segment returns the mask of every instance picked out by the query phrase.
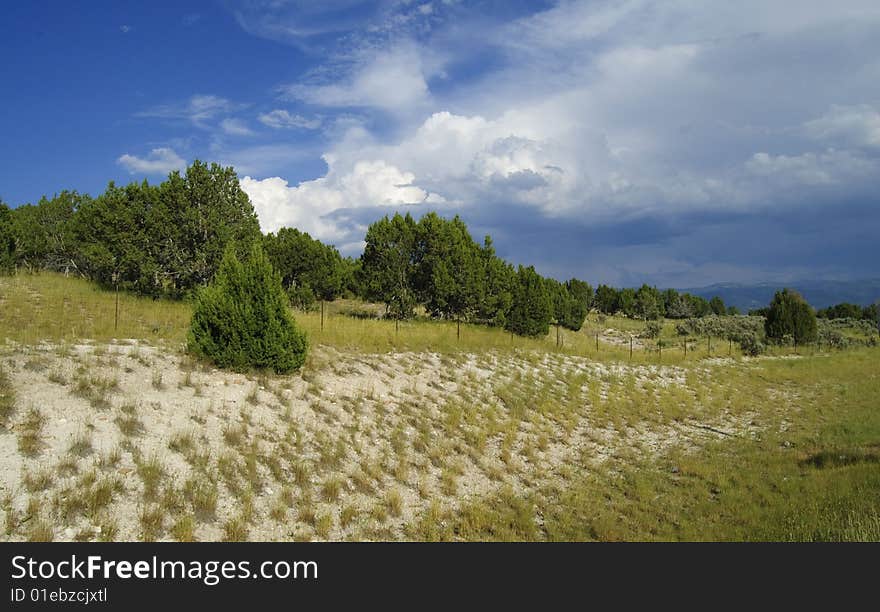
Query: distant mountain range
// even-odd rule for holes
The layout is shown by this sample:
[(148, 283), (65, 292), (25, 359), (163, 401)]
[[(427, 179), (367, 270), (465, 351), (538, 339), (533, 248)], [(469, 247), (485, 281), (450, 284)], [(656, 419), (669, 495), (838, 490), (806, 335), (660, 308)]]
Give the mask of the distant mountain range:
[(686, 292), (709, 299), (716, 295), (722, 298), (727, 306), (735, 306), (744, 313), (751, 309), (767, 306), (777, 290), (787, 287), (797, 290), (816, 309), (823, 308), (843, 302), (858, 304), (864, 306), (880, 300), (880, 279), (852, 281), (809, 280), (780, 283), (743, 284), (723, 283), (698, 288), (680, 289), (679, 292)]

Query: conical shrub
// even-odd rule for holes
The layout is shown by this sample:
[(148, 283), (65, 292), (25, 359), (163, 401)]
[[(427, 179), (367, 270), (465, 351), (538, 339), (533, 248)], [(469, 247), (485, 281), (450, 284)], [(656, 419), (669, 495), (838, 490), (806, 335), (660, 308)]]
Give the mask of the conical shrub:
[(197, 293), (188, 340), (188, 351), (212, 361), (219, 367), (242, 371), (253, 369), (270, 369), (280, 374), (298, 369), (304, 362), (307, 350), (307, 340), (303, 331), (298, 328), (288, 308), (288, 298), (282, 286), (280, 275), (274, 269), (259, 245), (255, 242), (246, 261), (240, 262), (232, 248), (227, 249), (213, 282)]

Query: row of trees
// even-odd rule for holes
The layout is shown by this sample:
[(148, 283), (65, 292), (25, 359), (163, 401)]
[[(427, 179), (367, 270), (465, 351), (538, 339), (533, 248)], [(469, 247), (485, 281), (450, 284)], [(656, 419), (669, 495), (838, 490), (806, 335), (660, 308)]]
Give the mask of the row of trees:
[[(501, 326), (520, 335), (546, 335), (550, 324), (580, 330), (589, 309), (647, 320), (666, 318), (686, 320), (739, 313), (716, 296), (710, 300), (671, 289), (661, 290), (649, 285), (620, 289), (600, 284), (594, 293), (590, 284), (575, 278), (562, 282), (539, 275), (533, 267), (514, 266), (498, 257), (488, 235), (481, 244), (475, 242), (461, 218), (445, 219), (431, 212), (417, 221), (409, 214), (386, 217), (368, 226), (364, 253), (359, 259), (343, 258), (335, 248), (290, 227), (262, 236), (255, 212), (233, 169), (196, 161), (182, 173), (173, 171), (162, 184), (134, 183), (122, 188), (111, 182), (97, 199), (70, 191), (11, 210), (0, 202), (0, 268), (46, 269), (78, 274), (102, 283), (153, 296), (185, 297), (213, 279), (227, 246), (232, 245), (239, 260), (249, 255), (252, 243), (258, 242), (277, 272), (292, 304), (307, 309), (317, 300), (332, 300), (345, 294), (385, 303), (389, 317), (408, 318), (421, 306), (431, 317)], [(819, 317), (877, 319), (877, 305), (865, 309), (848, 303), (819, 311)], [(768, 320), (768, 337), (777, 332), (770, 307), (757, 312)], [(803, 342), (810, 334), (799, 327), (788, 334)]]
[(816, 316), (822, 319), (850, 319), (877, 322), (880, 318), (880, 304), (876, 303), (863, 307), (855, 304), (847, 303), (840, 303), (829, 307), (817, 310)]
[(639, 289), (629, 288), (618, 289), (605, 285), (598, 285), (593, 305), (602, 314), (612, 314), (621, 313), (629, 317), (647, 320), (655, 320), (662, 317), (673, 319), (686, 319), (711, 315), (740, 314), (736, 307), (726, 307), (722, 299), (716, 295), (710, 300), (687, 293), (680, 293), (674, 289), (659, 290), (644, 283)]
[(445, 219), (432, 212), (417, 221), (409, 214), (383, 218), (369, 226), (365, 240), (365, 249), (355, 276), (356, 285), (364, 298), (383, 302), (392, 317), (409, 319), (417, 306), (423, 306), (430, 316), (458, 321), (472, 321), (504, 327), (518, 334), (535, 336), (546, 334), (551, 323), (577, 331), (581, 328), (592, 298), (592, 287), (584, 281), (572, 279), (565, 283), (542, 277), (531, 266), (515, 268), (497, 256), (488, 235), (480, 246), (471, 236), (464, 222), (458, 217)]
[(350, 258), (343, 258), (335, 247), (325, 244), (294, 228), (282, 228), (277, 232), (266, 235), (263, 239), (263, 246), (270, 262), (281, 275), (281, 281), (289, 296), (291, 303), (303, 310), (310, 309), (316, 300), (331, 301), (348, 293), (356, 293), (355, 279), (357, 263)]
[(45, 269), (78, 274), (108, 285), (115, 285), (147, 295), (181, 297), (212, 280), (228, 243), (239, 245), (239, 254), (244, 255), (250, 243), (261, 238), (257, 217), (247, 195), (241, 190), (234, 169), (194, 162), (183, 175), (175, 171), (160, 185), (150, 185), (146, 182), (120, 187), (111, 182), (104, 193), (95, 198), (67, 190), (51, 199), (43, 198), (36, 204), (0, 210), (1, 266)]

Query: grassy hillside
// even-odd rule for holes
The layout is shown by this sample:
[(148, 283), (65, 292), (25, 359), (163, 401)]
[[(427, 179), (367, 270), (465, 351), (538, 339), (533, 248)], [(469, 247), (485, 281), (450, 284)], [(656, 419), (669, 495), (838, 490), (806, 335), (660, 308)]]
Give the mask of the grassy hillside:
[[(116, 328), (116, 295), (85, 280), (45, 272), (37, 275), (0, 276), (0, 339), (31, 345), (41, 342), (71, 342), (86, 339), (102, 342), (118, 339), (138, 339), (178, 346), (185, 342), (191, 314), (190, 305), (184, 302), (151, 299), (119, 293), (118, 328)], [(415, 351), (457, 352), (495, 350), (538, 350), (611, 359), (629, 359), (629, 338), (641, 332), (644, 323), (623, 318), (590, 316), (580, 332), (559, 329), (559, 346), (555, 327), (545, 338), (533, 339), (516, 336), (501, 329), (477, 325), (463, 325), (459, 340), (454, 322), (419, 320), (398, 322), (366, 317), (365, 313), (380, 313), (382, 306), (343, 300), (326, 303), (323, 330), (320, 311), (294, 312), (295, 319), (307, 332), (312, 343), (342, 349), (362, 352)], [(659, 354), (643, 354), (644, 343), (637, 339), (633, 342), (635, 358), (648, 362), (676, 363), (684, 359), (681, 343)], [(690, 348), (692, 358), (706, 355), (709, 346), (693, 344)], [(674, 337), (674, 325), (667, 321), (663, 337)], [(727, 354), (728, 347), (716, 344), (715, 353)], [(599, 333), (599, 348), (597, 353), (595, 335)]]
[[(538, 339), (515, 338), (500, 330), (466, 325), (458, 342), (453, 324), (419, 321), (400, 323), (342, 315), (375, 307), (357, 303), (328, 303), (323, 333), (319, 313), (295, 313), (315, 346), (303, 371), (291, 376), (224, 373), (194, 361), (180, 351), (189, 320), (189, 305), (120, 295), (119, 330), (114, 329), (115, 295), (82, 281), (47, 274), (0, 279), (0, 396), (1, 539), (213, 540), (402, 539), (453, 540), (880, 540), (880, 374), (877, 347), (779, 353), (755, 359), (744, 359), (719, 341), (710, 356), (706, 340), (695, 338), (686, 358), (681, 350), (652, 351), (652, 341), (635, 341), (631, 360), (628, 339), (642, 329), (640, 321), (590, 316), (582, 331)], [(669, 321), (662, 337), (680, 343)]]

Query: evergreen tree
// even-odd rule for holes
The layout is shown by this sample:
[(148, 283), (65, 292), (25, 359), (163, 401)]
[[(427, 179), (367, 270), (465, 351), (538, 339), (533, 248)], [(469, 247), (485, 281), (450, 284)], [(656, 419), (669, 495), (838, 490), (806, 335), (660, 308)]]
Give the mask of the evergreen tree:
[(638, 315), (636, 308), (636, 290), (631, 288), (622, 288), (618, 294), (618, 310), (622, 311), (627, 317), (637, 317)]
[(544, 282), (531, 266), (527, 267), (519, 266), (515, 285), (512, 306), (506, 322), (505, 328), (520, 335), (537, 337), (545, 335), (549, 332), (549, 326), (552, 314), (552, 306)]
[(820, 309), (817, 313), (817, 318), (834, 319), (842, 319), (846, 318), (861, 319), (863, 314), (863, 308), (857, 305), (848, 303), (840, 303), (824, 309)]
[(595, 306), (599, 312), (609, 315), (613, 314), (619, 309), (619, 294), (617, 290), (612, 287), (602, 284), (600, 284), (596, 290), (594, 300)]
[(816, 316), (813, 310), (800, 294), (793, 290), (787, 288), (776, 292), (767, 312), (765, 322), (765, 333), (767, 338), (779, 341), (783, 340), (786, 336), (790, 336), (797, 345), (815, 341), (817, 334), (817, 323)]
[(635, 303), (633, 309), (635, 316), (644, 320), (657, 320), (663, 313), (663, 298), (659, 291), (654, 287), (643, 284), (635, 294)]
[(589, 310), (589, 306), (593, 298), (593, 291), (591, 286), (587, 283), (576, 278), (572, 278), (564, 284), (569, 296), (569, 304), (566, 315), (562, 324), (568, 329), (578, 332), (581, 328)]
[(475, 313), (481, 301), (483, 288), (482, 260), (479, 248), (470, 235), (463, 221), (457, 216), (450, 221), (444, 220), (432, 212), (420, 219), (417, 229), (415, 275), (415, 287), (428, 312), (436, 316), (454, 319), (458, 322), (470, 319)]
[(7, 272), (14, 269), (15, 261), (15, 237), (13, 212), (0, 200), (0, 272)]
[(711, 309), (709, 303), (705, 298), (698, 296), (694, 296), (686, 293), (681, 296), (688, 302), (688, 307), (694, 317), (703, 317), (711, 313)]
[(385, 303), (388, 314), (396, 318), (408, 318), (412, 316), (414, 307), (417, 303), (417, 298), (413, 283), (416, 263), (416, 248), (417, 230), (415, 221), (409, 214), (402, 216), (398, 213), (392, 218), (385, 217), (369, 226), (365, 239), (366, 245), (362, 256), (361, 281), (368, 299), (374, 299)]
[(513, 289), (516, 277), (516, 273), (512, 266), (498, 257), (495, 252), (491, 237), (487, 235), (484, 239), (484, 244), (480, 251), (480, 255), (482, 259), (482, 268), (484, 276), (484, 289), (481, 302), (478, 306), (477, 317), (481, 320), (491, 325), (504, 326), (513, 300)]
[(77, 254), (78, 244), (75, 236), (73, 220), (78, 208), (91, 199), (86, 195), (81, 195), (74, 191), (63, 191), (50, 200), (43, 196), (36, 205), (30, 204), (20, 206), (12, 211), (15, 243), (16, 262), (30, 269), (46, 269), (66, 272), (77, 271)]
[(563, 284), (557, 280), (552, 278), (544, 278), (543, 280), (547, 294), (550, 300), (551, 312), (550, 323), (556, 325), (562, 325), (563, 321), (567, 320), (570, 303), (569, 293)]
[(243, 263), (237, 258), (233, 246), (228, 246), (213, 282), (197, 292), (188, 340), (188, 349), (195, 354), (211, 360), (220, 367), (241, 371), (252, 368), (273, 370), (277, 373), (287, 373), (303, 365), (307, 349), (306, 336), (297, 326), (290, 313), (279, 274), (275, 271), (259, 244), (254, 242), (250, 254)]
[[(261, 236), (259, 225), (252, 205), (247, 196), (241, 189), (234, 169), (195, 160), (182, 177), (176, 170), (160, 186), (158, 201), (151, 209), (147, 220), (151, 245), (155, 245), (161, 285), (164, 292), (174, 296), (182, 296), (212, 279), (228, 244), (234, 244), (243, 249)], [(238, 251), (239, 258), (246, 256), (246, 251)]]
[(311, 296), (311, 300), (334, 300), (342, 294), (347, 280), (348, 270), (336, 248), (314, 239), (308, 234), (292, 228), (280, 228), (277, 233), (271, 233), (264, 237), (264, 243), (267, 255), (275, 268), (281, 274), (284, 287), (302, 303), (304, 296)]
[(82, 205), (78, 210), (74, 224), (79, 247), (79, 258), (81, 270), (94, 280), (108, 286), (118, 283), (120, 287), (158, 296), (161, 288), (156, 281), (158, 269), (153, 245), (147, 232), (147, 221), (151, 208), (155, 205), (159, 189), (149, 186), (145, 180), (141, 185), (133, 183), (124, 188), (118, 188), (112, 181), (101, 196)]
[(713, 296), (709, 301), (709, 305), (710, 309), (713, 314), (721, 316), (726, 314), (726, 308), (724, 303), (722, 299), (718, 296)]

